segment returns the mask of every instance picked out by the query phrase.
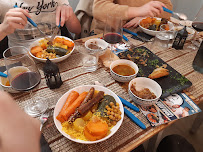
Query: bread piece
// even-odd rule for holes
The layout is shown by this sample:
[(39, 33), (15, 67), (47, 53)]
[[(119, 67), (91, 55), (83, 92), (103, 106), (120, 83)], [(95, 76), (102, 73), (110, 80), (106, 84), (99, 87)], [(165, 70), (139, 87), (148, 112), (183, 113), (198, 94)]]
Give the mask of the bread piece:
[(148, 77), (152, 79), (154, 79), (169, 75), (169, 73), (168, 69), (167, 69), (162, 66), (163, 67), (156, 68)]

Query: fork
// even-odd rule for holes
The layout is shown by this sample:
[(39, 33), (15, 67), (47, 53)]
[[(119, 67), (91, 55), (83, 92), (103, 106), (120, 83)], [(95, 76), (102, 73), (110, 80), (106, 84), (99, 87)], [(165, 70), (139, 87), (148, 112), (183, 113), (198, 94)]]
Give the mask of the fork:
[(41, 131), (44, 124), (48, 119), (49, 115), (49, 110), (47, 110), (39, 117), (41, 118), (39, 118), (41, 123), (40, 127), (40, 131)]

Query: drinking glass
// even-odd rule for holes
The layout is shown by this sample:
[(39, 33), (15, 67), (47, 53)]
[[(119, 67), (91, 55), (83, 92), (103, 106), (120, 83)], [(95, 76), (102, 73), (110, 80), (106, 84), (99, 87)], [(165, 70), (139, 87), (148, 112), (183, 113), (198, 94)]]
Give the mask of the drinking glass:
[(106, 21), (105, 27), (103, 33), (103, 38), (106, 42), (110, 44), (110, 48), (111, 52), (109, 60), (109, 62), (112, 62), (113, 60), (113, 47), (116, 43), (120, 43), (122, 40), (123, 29), (122, 26), (122, 21), (120, 17), (112, 16), (107, 16)]
[[(203, 31), (203, 14), (202, 16), (203, 12), (203, 6), (202, 6), (199, 11), (196, 15), (192, 23), (192, 27), (198, 32), (199, 32)], [(196, 42), (194, 39), (194, 37), (192, 41), (191, 40), (192, 44), (187, 47), (193, 50), (197, 50), (197, 49), (200, 45), (200, 43)]]
[(32, 91), (31, 90), (37, 86), (40, 82), (41, 78), (40, 74), (33, 59), (28, 55), (28, 51), (25, 47), (21, 46), (13, 46), (15, 47), (11, 47), (4, 51), (3, 55), (7, 71), (9, 82), (12, 88), (19, 91), (30, 91), (30, 95), (33, 102), (25, 106), (25, 112), (30, 115), (34, 117), (39, 115), (43, 113), (47, 108), (47, 103), (39, 99), (40, 100), (34, 100), (32, 95)]
[(87, 49), (84, 45), (81, 44), (77, 46), (79, 51), (80, 51), (80, 54), (81, 52), (83, 56), (82, 58), (83, 68), (84, 68), (86, 72), (92, 72), (97, 70), (98, 64), (98, 53), (94, 53)]
[(170, 37), (166, 32), (167, 31), (159, 31), (159, 33), (157, 33), (150, 47), (150, 49), (154, 50), (158, 50), (162, 51), (160, 50), (165, 50), (169, 47), (169, 43)]
[(171, 47), (176, 34), (176, 33), (177, 32), (172, 29), (168, 30), (167, 31), (165, 27), (169, 25), (166, 24), (162, 24), (160, 27), (160, 31), (163, 33), (164, 33), (165, 38), (169, 39), (168, 46), (166, 47)]

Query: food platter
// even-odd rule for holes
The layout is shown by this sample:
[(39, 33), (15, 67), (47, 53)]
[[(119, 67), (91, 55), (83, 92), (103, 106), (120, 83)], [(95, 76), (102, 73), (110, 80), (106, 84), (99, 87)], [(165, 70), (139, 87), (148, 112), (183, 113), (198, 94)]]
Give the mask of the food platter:
[[(145, 18), (144, 18), (140, 20), (139, 23), (138, 22), (140, 28), (141, 28), (143, 32), (152, 36), (154, 36), (159, 33), (161, 32), (159, 31), (151, 30), (144, 27), (139, 24), (142, 22), (142, 20), (147, 19)], [(167, 23), (169, 26), (170, 31), (173, 30), (174, 26), (172, 22), (168, 21), (168, 23)], [(157, 20), (161, 20), (161, 18), (153, 17)]]
[(157, 79), (153, 79), (157, 82), (158, 82), (162, 89), (162, 94), (161, 98), (164, 98), (172, 94), (180, 92), (185, 89), (191, 86), (192, 84), (189, 80), (182, 75), (161, 59), (144, 46), (139, 47), (133, 48), (132, 48), (124, 52), (119, 53), (118, 55), (120, 59), (128, 59), (134, 62), (138, 65), (139, 69), (138, 76), (144, 77), (148, 77), (156, 67), (157, 66), (167, 65), (167, 68), (169, 72), (169, 75)]
[[(122, 123), (124, 117), (124, 113), (123, 106), (119, 98), (115, 93), (108, 89), (102, 86), (94, 85), (83, 85), (74, 88), (65, 93), (58, 101), (55, 107), (54, 112), (54, 116), (53, 114), (54, 120), (54, 124), (55, 122), (56, 127), (61, 134), (68, 139), (78, 143), (87, 144), (91, 144), (100, 142), (105, 140), (109, 138), (118, 130)], [(113, 96), (116, 101), (119, 105), (121, 113), (121, 118), (117, 123), (117, 124), (110, 129), (110, 133), (108, 135), (101, 139), (94, 141), (86, 141), (74, 138), (73, 138), (62, 130), (62, 127), (61, 122), (56, 119), (56, 118), (63, 106), (67, 98), (71, 91), (77, 91), (79, 93), (83, 93), (81, 92), (86, 91), (90, 89), (92, 87), (96, 88), (94, 89), (100, 91), (104, 91), (105, 96), (106, 95), (109, 95)]]
[[(39, 43), (45, 39), (46, 38), (41, 38), (37, 40), (32, 43), (29, 47), (29, 52), (30, 56), (37, 60), (41, 62), (46, 62), (47, 59), (45, 58), (41, 58), (37, 57), (31, 53), (31, 49), (34, 47), (42, 45)], [(60, 62), (66, 59), (71, 55), (75, 48), (75, 44), (72, 49), (71, 48), (70, 52), (60, 57), (54, 58), (49, 60), (51, 60), (51, 61), (56, 63), (59, 62)], [(73, 40), (72, 40), (69, 38), (62, 36), (57, 36), (54, 38), (61, 38), (71, 42), (74, 44)]]

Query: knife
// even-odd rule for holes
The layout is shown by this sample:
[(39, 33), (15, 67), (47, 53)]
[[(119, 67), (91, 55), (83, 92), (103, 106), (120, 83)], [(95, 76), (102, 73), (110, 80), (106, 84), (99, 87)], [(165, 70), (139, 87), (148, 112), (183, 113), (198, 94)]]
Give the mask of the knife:
[(129, 108), (137, 112), (141, 111), (139, 109), (139, 108), (127, 101), (119, 96), (118, 96), (123, 104)]
[(0, 72), (0, 77), (4, 77), (7, 78), (7, 74), (6, 74), (2, 72)]
[(59, 25), (55, 28), (51, 37), (49, 40), (49, 42), (52, 42), (55, 37), (58, 33), (60, 28), (61, 20), (59, 21)]
[(127, 29), (123, 28), (123, 31), (130, 34), (139, 38), (145, 42), (148, 41), (146, 42), (151, 41), (147, 39), (143, 37), (142, 37), (136, 33), (133, 32)]
[(135, 116), (129, 111), (124, 107), (124, 113), (135, 123), (141, 128), (144, 129), (146, 129), (146, 126)]

